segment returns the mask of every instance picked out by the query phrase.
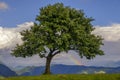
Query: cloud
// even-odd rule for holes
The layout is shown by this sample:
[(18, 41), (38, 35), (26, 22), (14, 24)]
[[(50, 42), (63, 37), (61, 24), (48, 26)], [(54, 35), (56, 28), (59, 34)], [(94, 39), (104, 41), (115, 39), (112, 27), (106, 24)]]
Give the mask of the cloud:
[(104, 66), (112, 66), (110, 67), (114, 66), (112, 67), (116, 66), (120, 66), (120, 64), (113, 64), (116, 62), (120, 62), (120, 57), (119, 59), (120, 55), (120, 52), (119, 54), (120, 50), (120, 24), (113, 24), (109, 26), (95, 26), (96, 29), (95, 30), (93, 33), (97, 35), (101, 35), (104, 39), (103, 43), (105, 44), (102, 46), (102, 50), (104, 51), (105, 55), (103, 56), (98, 56), (94, 59), (90, 61), (83, 60), (85, 61), (82, 62), (88, 65)]
[(95, 26), (96, 28), (94, 32), (92, 33), (99, 35), (101, 35), (104, 39), (106, 41), (119, 41), (120, 39), (120, 24), (113, 24), (109, 26)]
[(4, 2), (0, 2), (0, 10), (4, 10), (8, 9), (8, 5)]
[[(45, 59), (41, 59), (38, 55), (32, 56), (34, 57), (22, 58), (20, 57), (16, 58), (10, 55), (11, 48), (12, 50), (18, 42), (20, 44), (22, 43), (21, 36), (19, 33), (20, 32), (23, 30), (28, 29), (32, 26), (33, 26), (34, 23), (32, 22), (25, 22), (25, 23), (18, 25), (16, 26), (18, 27), (12, 28), (6, 28), (0, 27), (0, 61), (9, 66), (15, 67), (16, 66), (22, 65), (25, 66), (30, 66), (28, 65), (33, 66), (43, 65), (41, 66), (45, 65)], [(75, 64), (75, 63), (71, 61), (71, 62), (67, 60), (70, 59), (67, 55), (67, 54), (64, 53), (64, 54), (57, 56), (54, 58), (53, 63), (54, 64), (60, 63), (61, 65), (61, 63), (66, 64)], [(61, 59), (62, 57), (62, 61)]]
[[(31, 25), (32, 27), (34, 23), (32, 22), (25, 22), (25, 23), (18, 25), (16, 26), (18, 27), (12, 28), (6, 28), (0, 27), (0, 61), (1, 61), (5, 64), (9, 66), (15, 67), (16, 66), (22, 65), (27, 66), (31, 65), (36, 66), (41, 65), (45, 65), (45, 59), (41, 59), (38, 55), (32, 56), (34, 57), (22, 58), (20, 57), (16, 58), (10, 55), (11, 48), (12, 50), (18, 42), (20, 45), (22, 42), (21, 37), (22, 36), (18, 33), (22, 31), (22, 30), (29, 29)], [(58, 64), (56, 63), (61, 64), (77, 65), (76, 64), (75, 62), (74, 64), (74, 60), (72, 60), (70, 56), (68, 55), (70, 54), (63, 53), (61, 54), (57, 55), (59, 56), (54, 57), (52, 63), (54, 64)]]
[(26, 23), (19, 25), (15, 28), (4, 28), (0, 27), (0, 49), (8, 48), (12, 46), (12, 47), (16, 45), (17, 43), (21, 43), (22, 41), (21, 40), (21, 36), (19, 32), (26, 29), (30, 28), (30, 26), (33, 26), (33, 22), (26, 22)]
[(120, 62), (120, 52), (119, 54), (120, 50), (120, 41), (104, 41), (103, 40), (104, 44), (101, 49), (103, 50), (105, 55), (101, 56), (96, 56), (94, 59), (90, 60), (86, 60), (85, 58), (81, 59), (78, 58), (80, 57), (75, 57), (80, 60), (80, 61), (83, 65), (92, 66), (98, 66), (111, 67), (115, 67), (120, 66), (120, 64), (116, 63), (119, 62)]
[[(98, 56), (94, 59), (92, 60), (80, 59), (78, 55), (78, 54), (73, 51), (69, 51), (71, 52), (68, 54), (63, 53), (59, 55), (54, 58), (53, 57), (52, 63), (55, 64), (65, 64), (76, 65), (76, 63), (74, 61), (78, 60), (79, 62), (80, 60), (81, 64), (92, 66), (94, 65), (97, 66), (120, 66), (120, 64), (117, 64), (117, 62), (120, 62), (120, 44), (120, 24), (112, 24), (114, 25), (106, 26), (95, 26), (96, 29), (95, 30), (93, 33), (97, 35), (101, 35), (104, 39), (104, 45), (101, 49), (105, 52), (105, 55), (103, 56)], [(10, 55), (11, 48), (12, 49), (13, 49), (17, 43), (22, 43), (21, 39), (21, 35), (18, 33), (23, 30), (28, 29), (33, 25), (33, 22), (26, 22), (22, 24), (21, 24), (14, 28), (6, 28), (0, 27), (0, 61), (7, 65), (15, 67), (21, 65), (19, 66), (25, 65), (23, 66), (32, 65), (36, 66), (41, 65), (45, 65), (45, 59), (40, 59), (38, 55), (36, 55), (32, 57), (24, 59), (25, 58), (16, 58)], [(69, 55), (69, 54), (73, 56), (72, 57), (70, 56)], [(70, 58), (74, 57), (73, 58), (73, 59)], [(77, 60), (73, 60), (74, 59), (75, 59)]]
[[(33, 22), (26, 22), (22, 24), (17, 26), (18, 27), (12, 28), (6, 28), (0, 27), (0, 61), (1, 61), (6, 64), (10, 64), (15, 63), (12, 61), (17, 60), (17, 58), (13, 58), (10, 54), (11, 49), (13, 49), (14, 48), (16, 44), (21, 44), (22, 43), (21, 36), (19, 32), (25, 29), (29, 29), (32, 25), (33, 27)], [(5, 59), (7, 60), (4, 60)]]

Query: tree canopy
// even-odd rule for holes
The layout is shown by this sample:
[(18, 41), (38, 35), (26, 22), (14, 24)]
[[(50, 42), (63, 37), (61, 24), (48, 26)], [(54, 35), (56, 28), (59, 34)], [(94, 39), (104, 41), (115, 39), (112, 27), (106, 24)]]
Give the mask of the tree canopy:
[[(65, 6), (61, 3), (56, 3), (56, 4), (45, 6), (47, 7), (42, 7), (40, 10), (39, 15), (37, 15), (36, 20), (37, 22), (30, 28), (32, 29), (22, 31), (21, 33), (23, 42), (23, 44), (19, 45), (16, 46), (14, 50), (12, 50), (12, 55), (16, 56), (17, 57), (29, 57), (33, 55), (40, 54), (38, 55), (42, 58), (46, 58), (46, 65), (46, 67), (48, 63), (47, 62), (49, 62), (49, 67), (50, 65), (51, 59), (56, 55), (62, 52), (68, 52), (69, 50), (73, 50), (78, 52), (81, 58), (86, 57), (86, 59), (92, 59), (97, 55), (102, 55), (104, 54), (102, 50), (100, 49), (101, 45), (103, 45), (102, 41), (103, 39), (99, 36), (92, 34), (92, 32), (94, 29), (93, 25), (90, 23), (95, 19), (89, 18), (87, 17), (83, 11), (84, 10), (77, 10), (77, 9), (66, 6)], [(49, 57), (49, 61), (48, 59)]]

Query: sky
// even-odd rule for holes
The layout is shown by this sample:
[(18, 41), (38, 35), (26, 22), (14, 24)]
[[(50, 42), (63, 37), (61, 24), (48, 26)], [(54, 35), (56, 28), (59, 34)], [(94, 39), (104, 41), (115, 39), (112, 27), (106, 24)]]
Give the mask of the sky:
[(22, 30), (29, 29), (31, 25), (32, 26), (35, 21), (36, 16), (39, 14), (39, 9), (49, 4), (53, 4), (58, 2), (62, 2), (65, 6), (70, 6), (71, 8), (82, 9), (86, 15), (86, 16), (91, 17), (95, 19), (96, 20), (92, 22), (93, 25), (96, 29), (92, 32), (96, 35), (101, 35), (104, 39), (104, 44), (101, 48), (105, 53), (105, 55), (103, 56), (98, 56), (94, 59), (92, 60), (80, 59), (78, 55), (78, 54), (73, 51), (69, 51), (69, 54), (63, 53), (60, 55), (56, 56), (52, 62), (54, 64), (58, 64), (77, 65), (96, 66), (100, 66), (115, 67), (120, 66), (120, 41), (120, 17), (119, 19), (120, 11), (120, 4), (119, 6), (120, 0), (73, 0), (75, 1), (69, 0), (0, 0), (0, 62), (1, 62), (9, 66), (15, 67), (16, 66), (21, 66), (26, 65), (24, 66), (33, 65), (37, 66), (42, 65), (44, 65), (45, 61), (44, 59), (40, 59), (38, 55), (36, 55), (32, 57), (24, 59), (25, 58), (16, 58), (10, 55), (11, 48), (12, 49), (13, 49), (17, 43), (22, 43), (21, 39), (21, 35), (18, 33), (22, 31)]

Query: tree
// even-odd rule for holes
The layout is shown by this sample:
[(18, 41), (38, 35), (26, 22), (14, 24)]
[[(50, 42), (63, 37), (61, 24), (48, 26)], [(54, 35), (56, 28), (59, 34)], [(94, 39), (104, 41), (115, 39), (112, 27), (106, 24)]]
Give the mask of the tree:
[(40, 12), (38, 16), (37, 14), (36, 20), (37, 22), (32, 26), (30, 30), (25, 30), (21, 32), (23, 43), (22, 45), (17, 45), (13, 51), (12, 49), (12, 55), (16, 56), (17, 57), (29, 57), (33, 55), (39, 54), (40, 58), (46, 58), (46, 63), (45, 74), (50, 74), (50, 63), (54, 56), (60, 53), (65, 52), (67, 53), (69, 50), (73, 50), (78, 52), (81, 58), (86, 57), (86, 59), (92, 59), (97, 55), (102, 55), (104, 54), (102, 50), (100, 50), (100, 46), (103, 44), (102, 41), (103, 39), (99, 36), (97, 36), (91, 33), (94, 29), (91, 23), (93, 20), (92, 18), (88, 18), (84, 13), (82, 10), (76, 10), (75, 8), (71, 8), (67, 6), (65, 6), (61, 3), (55, 3), (57, 4), (49, 5), (40, 9)]

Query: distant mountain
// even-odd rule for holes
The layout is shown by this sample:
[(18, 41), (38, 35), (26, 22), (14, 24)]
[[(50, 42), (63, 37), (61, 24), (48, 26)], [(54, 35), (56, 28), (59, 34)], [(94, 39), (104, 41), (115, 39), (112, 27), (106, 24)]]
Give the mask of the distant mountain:
[[(57, 65), (53, 65), (51, 66), (51, 70), (53, 74), (77, 74), (88, 73), (89, 74), (101, 72), (108, 73), (120, 73), (120, 67), (115, 68), (105, 67), (100, 67), (88, 66), (84, 66), (70, 65), (63, 65), (59, 64)], [(44, 66), (39, 66), (41, 67), (32, 67), (30, 70), (30, 66), (28, 71), (21, 74), (21, 76), (28, 76), (39, 75), (43, 73), (44, 71)]]
[(27, 66), (28, 67), (24, 66), (18, 66), (11, 69), (13, 70), (19, 75), (25, 72), (28, 72), (37, 67)]
[(3, 64), (0, 64), (0, 76), (8, 77), (13, 76), (17, 76), (17, 74), (13, 71)]
[[(22, 76), (30, 76), (39, 75), (43, 73), (44, 71), (44, 67), (42, 66), (38, 67), (30, 67), (32, 68), (28, 67), (27, 67), (21, 71), (25, 70), (28, 70), (20, 75)], [(20, 70), (19, 72), (21, 72)], [(27, 69), (27, 68), (28, 68), (29, 69)]]
[(79, 74), (85, 72), (89, 73), (90, 74), (101, 71), (103, 71), (107, 73), (120, 73), (120, 67), (115, 68), (107, 67), (102, 67), (88, 66), (84, 66), (70, 65), (56, 65), (52, 66), (52, 69), (53, 73), (59, 74), (63, 73), (64, 74)]

